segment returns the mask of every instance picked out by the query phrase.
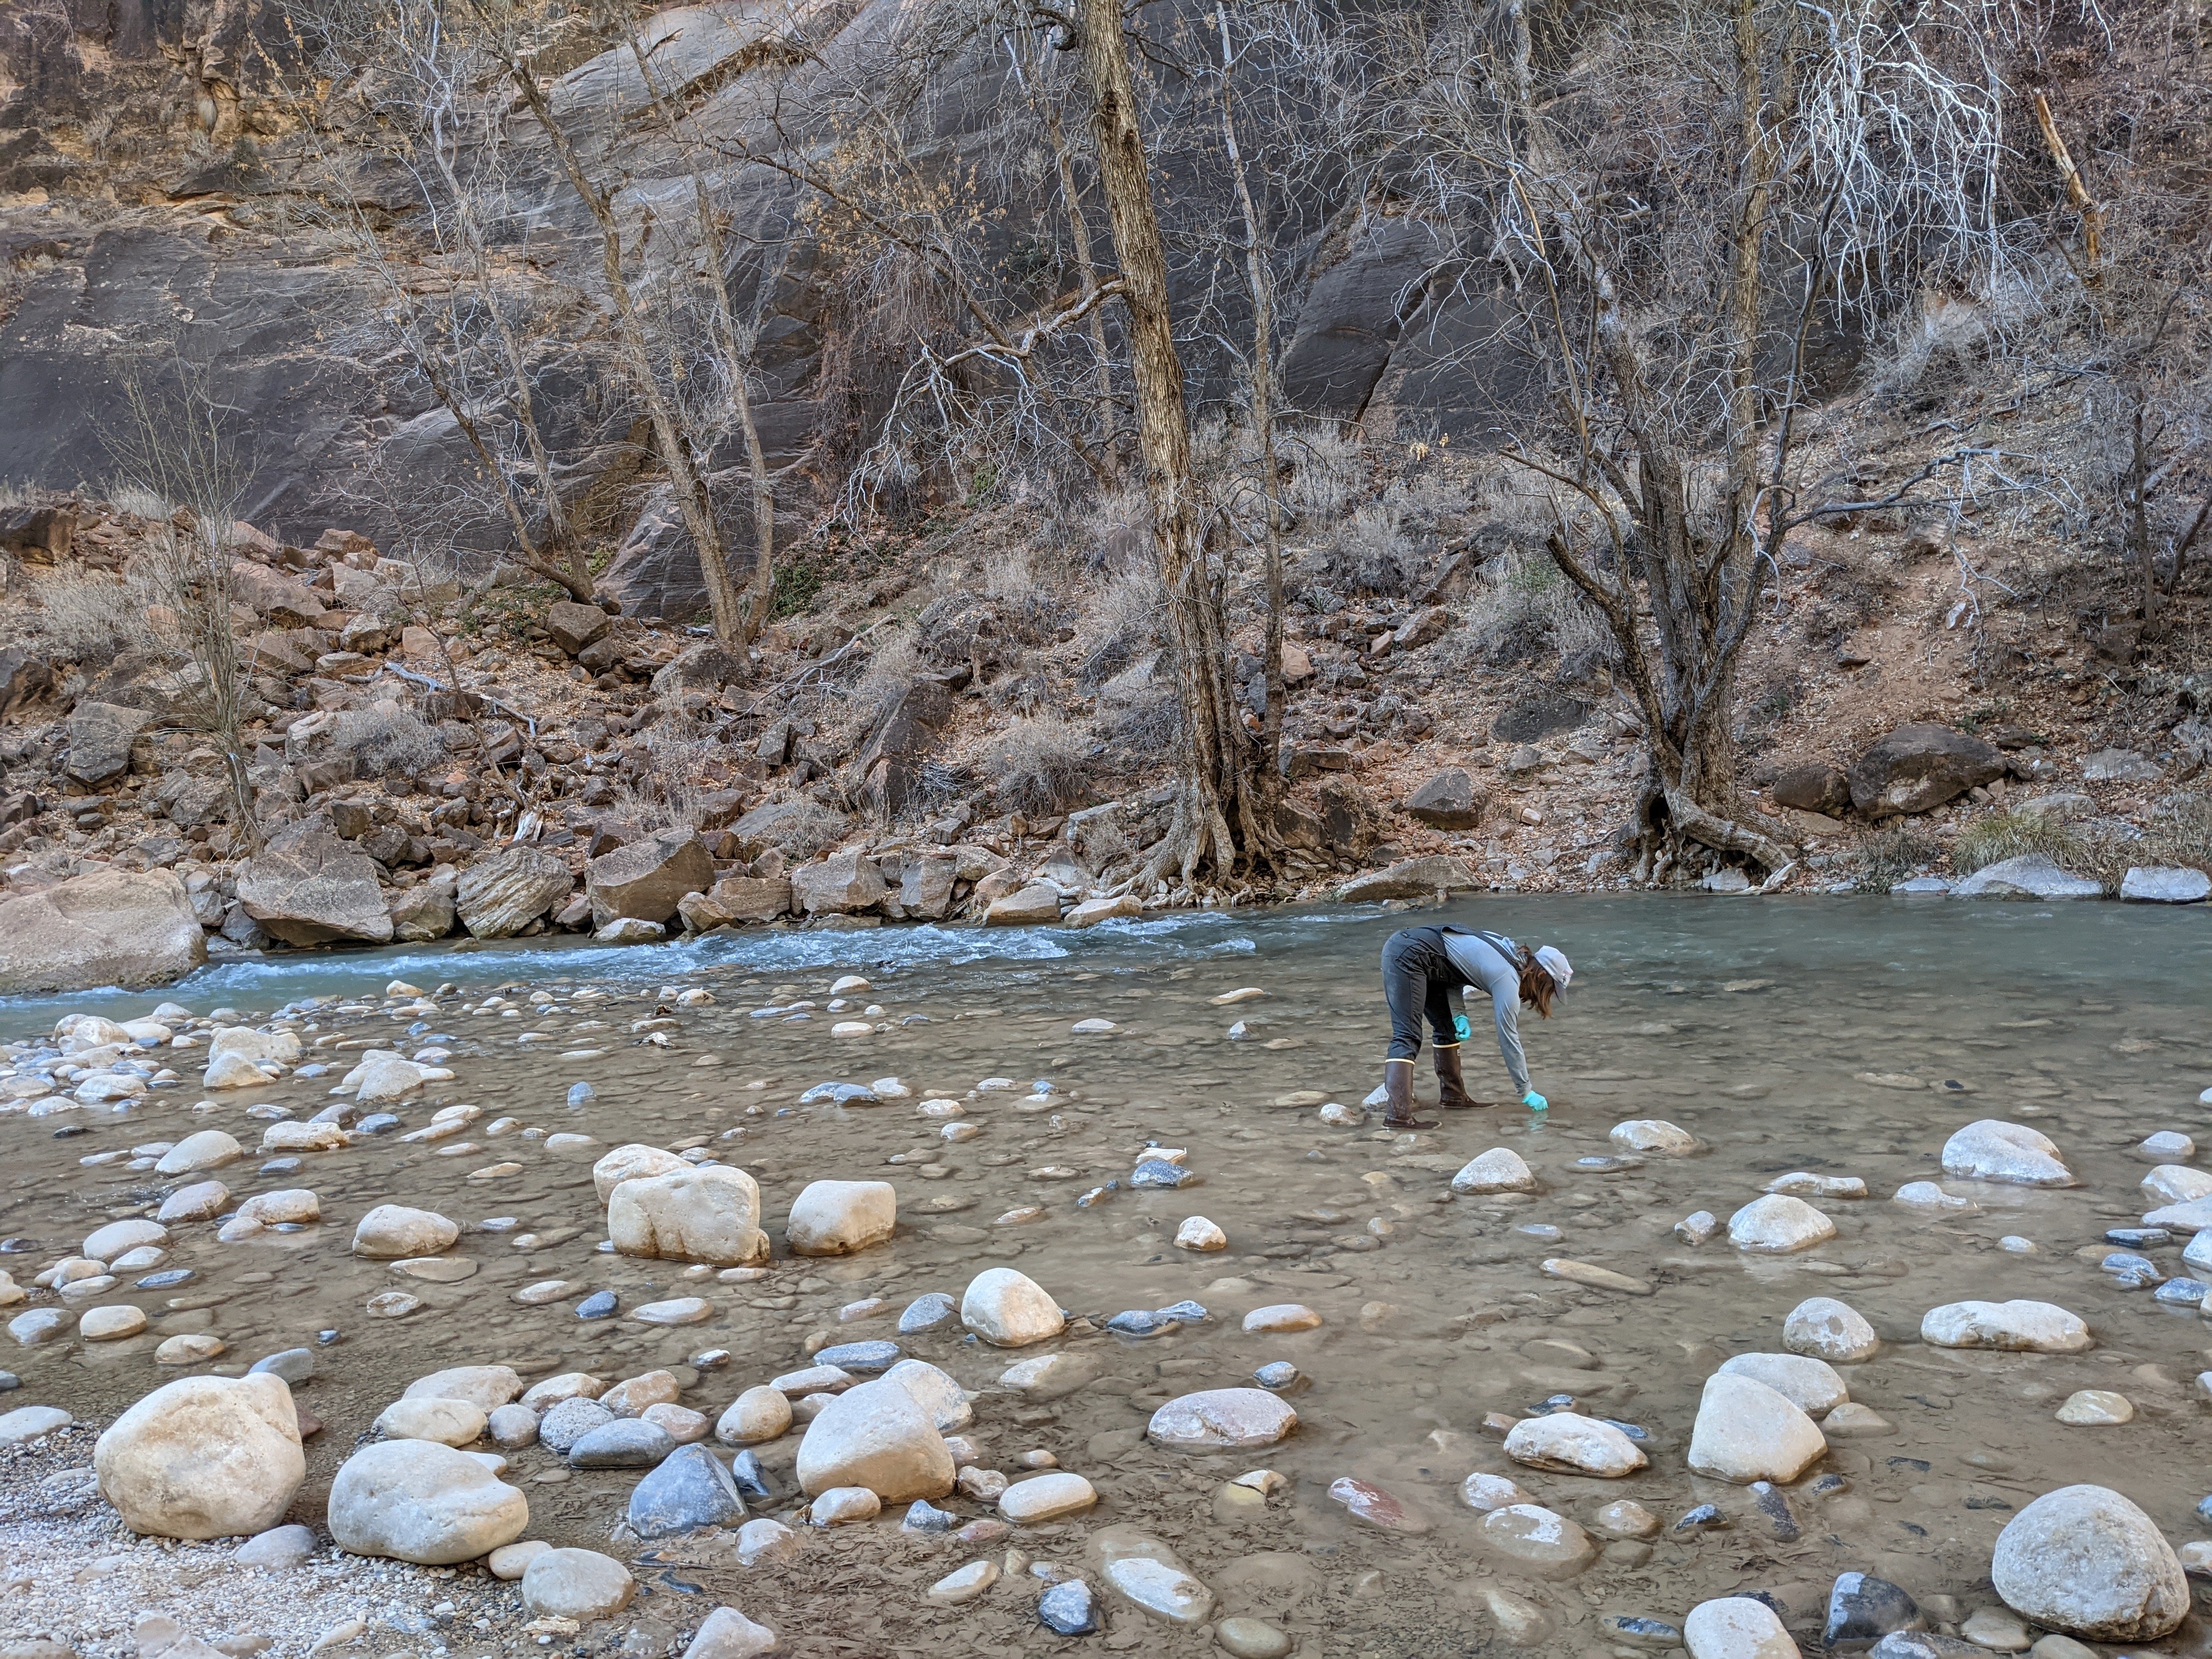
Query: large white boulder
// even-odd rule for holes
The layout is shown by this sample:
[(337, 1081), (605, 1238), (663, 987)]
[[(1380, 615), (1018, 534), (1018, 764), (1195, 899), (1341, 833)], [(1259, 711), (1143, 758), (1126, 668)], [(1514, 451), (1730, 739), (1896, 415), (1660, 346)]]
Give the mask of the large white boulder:
[(1879, 1340), (1869, 1322), (1846, 1304), (1833, 1297), (1814, 1297), (1801, 1303), (1784, 1318), (1784, 1346), (1792, 1352), (1817, 1358), (1832, 1363), (1854, 1363), (1871, 1358), (1879, 1347)]
[(342, 1466), (332, 1485), (327, 1507), (328, 1526), (338, 1547), (354, 1554), (391, 1558), (428, 1565), (447, 1565), (476, 1559), (520, 1537), (529, 1526), (529, 1507), (524, 1493), (500, 1481), (483, 1461), (466, 1452), (428, 1441), (392, 1440), (373, 1443), (357, 1451)]
[(1297, 1413), (1281, 1397), (1261, 1389), (1232, 1388), (1195, 1392), (1170, 1400), (1154, 1411), (1146, 1431), (1153, 1444), (1171, 1449), (1198, 1452), (1256, 1449), (1277, 1443), (1297, 1429)]
[(594, 1162), (592, 1173), (595, 1191), (602, 1207), (608, 1204), (614, 1188), (624, 1180), (680, 1172), (692, 1167), (678, 1155), (647, 1144), (628, 1143), (611, 1149)]
[(1763, 1480), (1785, 1485), (1795, 1481), (1826, 1452), (1825, 1437), (1808, 1415), (1785, 1395), (1754, 1377), (1723, 1370), (1706, 1379), (1686, 1459), (1692, 1472), (1744, 1485)]
[(731, 1165), (708, 1164), (621, 1181), (613, 1189), (608, 1200), (608, 1231), (618, 1254), (733, 1267), (759, 1261), (769, 1255), (769, 1240), (759, 1226), (760, 1200), (758, 1185), (748, 1172)]
[(1934, 1346), (2057, 1353), (2081, 1352), (2094, 1345), (2085, 1322), (2057, 1305), (2025, 1298), (2000, 1303), (1971, 1300), (1942, 1305), (1924, 1314), (1920, 1330), (1923, 1340)]
[(2008, 1523), (1996, 1541), (1990, 1568), (1991, 1581), (2006, 1604), (2031, 1621), (2085, 1640), (2112, 1643), (2149, 1642), (2163, 1638), (2179, 1626), (2191, 1607), (2191, 1595), (2181, 1563), (2157, 1527), (2140, 1508), (2118, 1492), (2092, 1485), (2074, 1485), (2047, 1492), (2027, 1504)]
[(2046, 1188), (2072, 1186), (2076, 1182), (2051, 1139), (2032, 1128), (1994, 1120), (1980, 1120), (1960, 1128), (1946, 1142), (1941, 1157), (1944, 1174), (1953, 1177)]
[(1801, 1199), (1785, 1194), (1767, 1194), (1739, 1209), (1730, 1218), (1728, 1227), (1730, 1242), (1741, 1251), (1761, 1254), (1790, 1254), (1809, 1249), (1835, 1237), (1836, 1230), (1831, 1218)]
[(941, 1497), (951, 1491), (956, 1478), (952, 1455), (928, 1412), (900, 1383), (884, 1378), (858, 1385), (834, 1397), (808, 1426), (799, 1451), (796, 1473), (801, 1487), (811, 1498), (838, 1486), (865, 1486), (887, 1504)]
[(433, 1212), (387, 1203), (369, 1210), (357, 1224), (351, 1245), (353, 1254), (374, 1260), (393, 1260), (436, 1255), (451, 1247), (459, 1236), (459, 1224)]
[(135, 1532), (160, 1536), (200, 1539), (258, 1533), (281, 1519), (304, 1479), (307, 1468), (289, 1386), (274, 1375), (256, 1374), (236, 1379), (191, 1376), (165, 1385), (137, 1401), (100, 1435), (94, 1446), (94, 1468), (100, 1492)]
[(1450, 1184), (1453, 1191), (1465, 1194), (1534, 1191), (1537, 1181), (1523, 1158), (1511, 1149), (1499, 1147), (1488, 1150), (1468, 1162), (1455, 1175)]
[(0, 995), (82, 990), (112, 985), (131, 988), (164, 983), (191, 970), (205, 961), (205, 936), (181, 880), (167, 868), (134, 873), (109, 867), (70, 878), (49, 888), (0, 899)]
[(793, 1201), (787, 1224), (787, 1243), (791, 1255), (807, 1256), (831, 1256), (853, 1253), (890, 1240), (896, 1224), (896, 1194), (891, 1184), (884, 1182), (818, 1180), (807, 1185)]
[(908, 1358), (900, 1360), (884, 1373), (884, 1379), (905, 1389), (931, 1418), (940, 1432), (953, 1433), (973, 1421), (974, 1411), (965, 1390), (949, 1373), (927, 1362)]
[(984, 1341), (1002, 1347), (1023, 1346), (1060, 1335), (1066, 1323), (1057, 1302), (1036, 1282), (1013, 1269), (1000, 1267), (984, 1270), (971, 1280), (963, 1297), (960, 1311), (963, 1326)]
[(1613, 1425), (1568, 1411), (1520, 1419), (1508, 1432), (1503, 1449), (1510, 1459), (1530, 1468), (1591, 1474), (1605, 1478), (1621, 1478), (1645, 1467), (1647, 1455), (1630, 1437)]
[(1692, 1659), (1800, 1659), (1800, 1651), (1777, 1613), (1765, 1602), (1747, 1597), (1727, 1597), (1699, 1603), (1683, 1620), (1684, 1644)]

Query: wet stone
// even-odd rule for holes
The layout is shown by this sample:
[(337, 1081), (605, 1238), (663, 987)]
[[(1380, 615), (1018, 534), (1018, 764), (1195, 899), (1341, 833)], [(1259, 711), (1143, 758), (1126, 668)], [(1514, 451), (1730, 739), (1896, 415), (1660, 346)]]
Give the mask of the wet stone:
[(897, 1344), (886, 1340), (872, 1340), (833, 1345), (820, 1350), (813, 1356), (817, 1364), (836, 1366), (848, 1371), (865, 1374), (884, 1371), (897, 1363), (902, 1356)]
[(617, 1295), (611, 1291), (601, 1291), (589, 1295), (578, 1304), (574, 1312), (579, 1320), (592, 1321), (612, 1317), (619, 1310), (620, 1303)]
[(1364, 1480), (1346, 1476), (1334, 1480), (1328, 1489), (1329, 1498), (1343, 1505), (1352, 1516), (1387, 1530), (1416, 1534), (1427, 1532), (1431, 1525), (1427, 1519), (1405, 1505), (1395, 1495)]
[(746, 1518), (746, 1507), (727, 1470), (702, 1445), (681, 1446), (653, 1469), (634, 1488), (625, 1517), (632, 1530), (644, 1540), (678, 1535), (710, 1526), (733, 1526)]
[(957, 1516), (933, 1504), (926, 1499), (918, 1499), (910, 1504), (902, 1522), (902, 1529), (909, 1532), (926, 1534), (949, 1534), (958, 1523)]
[(915, 1298), (902, 1312), (896, 1327), (901, 1335), (912, 1335), (939, 1329), (958, 1322), (958, 1305), (953, 1297), (943, 1292), (929, 1292)]
[(1037, 1600), (1037, 1615), (1042, 1625), (1063, 1636), (1081, 1636), (1098, 1630), (1099, 1625), (1096, 1598), (1090, 1586), (1081, 1579), (1072, 1579), (1049, 1587)]
[(567, 1457), (571, 1467), (580, 1468), (653, 1467), (673, 1453), (677, 1443), (662, 1427), (639, 1419), (617, 1419), (588, 1431), (570, 1446)]
[(1196, 1173), (1180, 1164), (1157, 1158), (1146, 1158), (1137, 1164), (1128, 1183), (1135, 1188), (1173, 1189), (1200, 1183), (1200, 1178)]
[(1926, 1622), (1912, 1597), (1897, 1584), (1862, 1571), (1850, 1571), (1839, 1574), (1831, 1588), (1822, 1638), (1824, 1644), (1832, 1647), (1844, 1643), (1871, 1643), (1893, 1632), (1922, 1629)]

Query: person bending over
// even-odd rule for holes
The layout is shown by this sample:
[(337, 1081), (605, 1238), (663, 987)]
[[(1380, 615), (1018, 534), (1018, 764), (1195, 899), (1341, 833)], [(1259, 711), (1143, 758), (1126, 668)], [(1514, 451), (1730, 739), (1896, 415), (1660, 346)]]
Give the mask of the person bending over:
[(1449, 926), (1427, 926), (1395, 932), (1383, 946), (1381, 962), (1385, 992), (1392, 1019), (1392, 1038), (1385, 1066), (1386, 1127), (1396, 1128), (1431, 1128), (1436, 1123), (1418, 1121), (1413, 1117), (1411, 1072), (1420, 1046), (1423, 1016), (1430, 1024), (1442, 1106), (1453, 1109), (1477, 1105), (1466, 1091), (1459, 1049), (1471, 1031), (1461, 1004), (1461, 986), (1480, 987), (1491, 996), (1501, 1056), (1525, 1105), (1541, 1112), (1549, 1103), (1532, 1088), (1517, 1024), (1518, 1008), (1527, 1005), (1548, 1019), (1572, 977), (1572, 967), (1562, 951), (1548, 945), (1531, 952), (1501, 934)]

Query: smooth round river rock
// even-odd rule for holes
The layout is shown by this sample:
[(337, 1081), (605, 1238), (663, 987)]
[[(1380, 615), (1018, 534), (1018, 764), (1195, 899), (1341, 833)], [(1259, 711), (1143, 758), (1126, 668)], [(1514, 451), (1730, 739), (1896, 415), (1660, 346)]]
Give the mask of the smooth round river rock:
[(2189, 1611), (2191, 1595), (2179, 1559), (2154, 1522), (2130, 1498), (2103, 1486), (2078, 1484), (2048, 1492), (2029, 1503), (2005, 1526), (1997, 1540), (1990, 1565), (1990, 1578), (2007, 1606), (2030, 1620), (2087, 1640), (2120, 1643), (2158, 1640), (2175, 1629)]
[(520, 1537), (529, 1524), (529, 1505), (523, 1493), (502, 1483), (476, 1455), (431, 1442), (399, 1440), (374, 1443), (355, 1453), (339, 1470), (331, 1489), (327, 1517), (331, 1534), (342, 1548), (354, 1554), (387, 1557), (428, 1565), (447, 1565), (478, 1558)]
[(1827, 1215), (1801, 1199), (1785, 1194), (1767, 1194), (1739, 1209), (1731, 1217), (1727, 1227), (1730, 1241), (1738, 1249), (1756, 1254), (1791, 1254), (1808, 1249), (1835, 1237), (1836, 1228)]
[(1200, 1452), (1256, 1449), (1277, 1443), (1297, 1429), (1297, 1413), (1280, 1397), (1260, 1389), (1233, 1388), (1192, 1393), (1170, 1401), (1153, 1412), (1146, 1431), (1152, 1443), (1170, 1449)]
[(306, 1465), (290, 1389), (277, 1376), (263, 1374), (233, 1380), (210, 1376), (184, 1377), (152, 1391), (118, 1419), (95, 1442), (93, 1462), (100, 1491), (135, 1532), (196, 1540), (262, 1532), (279, 1521), (305, 1478)]
[(1032, 1279), (1013, 1269), (1000, 1267), (984, 1270), (971, 1280), (962, 1299), (959, 1314), (963, 1326), (983, 1341), (1000, 1347), (1020, 1347), (1056, 1337), (1065, 1328), (1065, 1320), (1056, 1301)]
[(1509, 1457), (1530, 1468), (1587, 1474), (1611, 1479), (1622, 1478), (1646, 1467), (1647, 1456), (1626, 1434), (1608, 1424), (1568, 1411), (1520, 1419), (1509, 1431), (1503, 1448)]
[(1708, 1378), (1703, 1392), (1687, 1454), (1688, 1467), (1698, 1474), (1743, 1485), (1764, 1480), (1785, 1485), (1794, 1481), (1824, 1455), (1827, 1447), (1817, 1425), (1791, 1400), (1753, 1376), (1721, 1371)]

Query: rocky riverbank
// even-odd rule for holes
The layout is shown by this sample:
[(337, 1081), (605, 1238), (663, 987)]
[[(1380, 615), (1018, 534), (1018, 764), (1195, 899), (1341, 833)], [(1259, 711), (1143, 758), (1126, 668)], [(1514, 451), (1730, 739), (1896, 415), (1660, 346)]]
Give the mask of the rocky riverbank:
[[(231, 581), (249, 695), (243, 755), (257, 845), (241, 823), (222, 754), (176, 712), (193, 671), (115, 632), (149, 521), (74, 499), (10, 512), (18, 570), (0, 615), (21, 641), (0, 651), (0, 991), (162, 984), (202, 960), (318, 945), (573, 933), (629, 943), (732, 927), (868, 927), (906, 921), (1074, 926), (1196, 903), (1201, 896), (1143, 871), (1172, 813), (1161, 767), (1173, 711), (1146, 623), (1028, 590), (921, 589), (896, 575), (821, 596), (819, 611), (777, 623), (742, 659), (693, 630), (612, 614), (500, 579), (469, 588), (335, 528), (303, 548), (238, 526)], [(1469, 659), (1496, 625), (1480, 593), (1417, 606), (1329, 611), (1300, 601), (1290, 618), (1284, 868), (1233, 901), (1413, 897), (1443, 890), (1599, 890), (1628, 883), (1618, 839), (1642, 760), (1637, 720), (1595, 659), (1542, 684)], [(1800, 847), (1792, 888), (1955, 888), (1962, 896), (2196, 901), (2212, 885), (2212, 812), (2180, 785), (2205, 766), (2209, 738), (2191, 687), (2138, 751), (2062, 725), (1886, 719), (1859, 675), (1799, 714), (1803, 729), (1748, 762), (1779, 834)], [(1741, 872), (1723, 867), (1702, 878), (1714, 890), (1741, 890)]]

